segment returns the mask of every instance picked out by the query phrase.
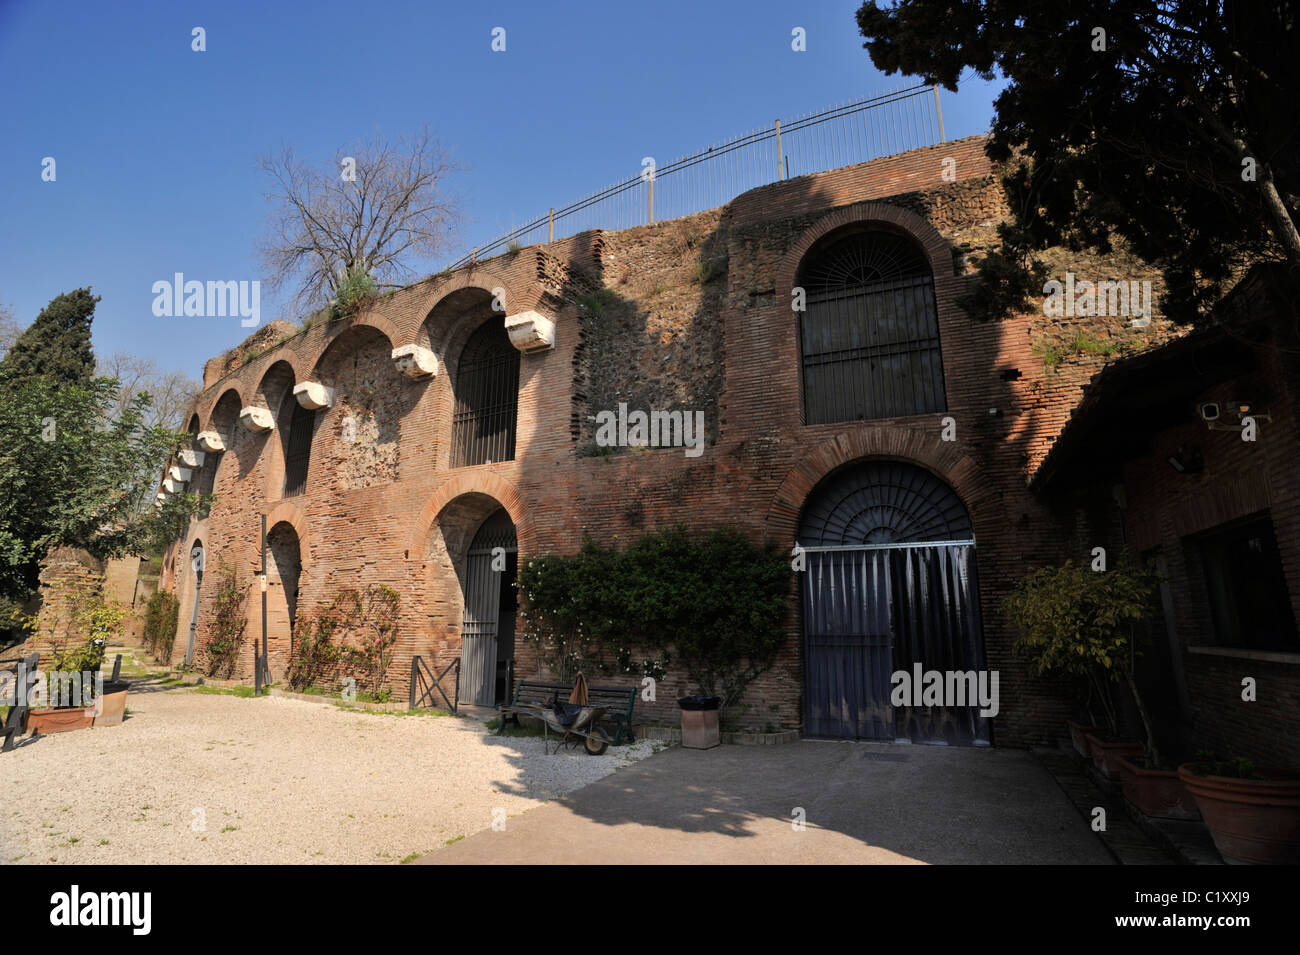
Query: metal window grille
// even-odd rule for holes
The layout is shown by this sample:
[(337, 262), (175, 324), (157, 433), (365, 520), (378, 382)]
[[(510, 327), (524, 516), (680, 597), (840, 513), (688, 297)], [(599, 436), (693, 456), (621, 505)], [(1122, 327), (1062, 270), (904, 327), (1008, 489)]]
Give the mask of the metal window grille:
[(890, 233), (858, 232), (836, 240), (813, 254), (801, 270), (799, 283), (808, 296), (800, 324), (804, 422), (814, 424), (924, 414), (944, 410), (946, 403), (933, 280), (925, 255), (908, 240)]
[(844, 548), (877, 545), (896, 547), (909, 544), (964, 543), (973, 540), (973, 528), (965, 506), (950, 487), (925, 469), (899, 462), (872, 461), (842, 469), (823, 482), (810, 497), (800, 522), (799, 543), (807, 549)]
[(498, 320), (490, 320), (473, 333), (462, 352), (456, 375), (451, 460), (451, 467), (461, 467), (514, 459), (516, 431), (519, 372), (519, 353), (510, 342), (503, 324)]
[(285, 446), (285, 478), (283, 496), (288, 497), (298, 496), (304, 493), (308, 475), (311, 446), (315, 421), (315, 411), (304, 408), (291, 397), (285, 400), (293, 400), (293, 408)]

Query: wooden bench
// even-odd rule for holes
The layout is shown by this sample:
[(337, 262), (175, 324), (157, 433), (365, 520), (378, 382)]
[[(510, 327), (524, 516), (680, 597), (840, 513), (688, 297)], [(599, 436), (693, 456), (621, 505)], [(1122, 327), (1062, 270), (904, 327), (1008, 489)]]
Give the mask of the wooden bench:
[[(519, 725), (519, 715), (536, 715), (530, 708), (539, 705), (548, 705), (557, 694), (560, 702), (567, 702), (573, 689), (572, 685), (540, 681), (522, 680), (516, 683), (511, 704), (499, 706), (500, 722), (497, 731), (498, 735), (503, 733), (507, 720)], [(625, 740), (630, 742), (634, 739), (632, 720), (637, 691), (637, 687), (610, 687), (588, 686), (588, 705), (607, 707), (602, 721), (615, 723), (614, 745), (619, 745)]]
[(14, 681), (8, 684), (10, 690), (3, 695), (9, 700), (12, 692), (12, 698), (6, 718), (0, 731), (3, 741), (0, 752), (9, 750), (13, 748), (15, 738), (22, 733), (29, 706), (20, 705), (20, 691), (24, 700), (26, 687), (19, 687), (17, 678), (20, 672), (25, 675), (35, 672), (39, 665), (39, 651), (25, 658), (0, 661), (0, 669), (11, 670), (14, 674)]

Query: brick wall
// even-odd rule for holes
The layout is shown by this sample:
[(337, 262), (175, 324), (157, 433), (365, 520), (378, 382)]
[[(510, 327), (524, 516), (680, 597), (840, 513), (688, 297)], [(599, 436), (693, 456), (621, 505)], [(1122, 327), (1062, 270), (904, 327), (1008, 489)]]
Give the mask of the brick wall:
[[(282, 325), (209, 364), (194, 409), (206, 429), (241, 404), (272, 405), (293, 381), (331, 379), (339, 396), (333, 409), (318, 412), (307, 492), (283, 501), (280, 431), (260, 436), (234, 426), (214, 479), (219, 500), (206, 520), (195, 523), (175, 552), (184, 556), (197, 538), (209, 547), (209, 571), (220, 553), (250, 584), (258, 559), (259, 514), (295, 527), (300, 547), (299, 612), (325, 604), (339, 587), (386, 583), (402, 594), (402, 635), (390, 681), (402, 693), (413, 654), (444, 664), (459, 653), (463, 551), (477, 524), (498, 505), (507, 508), (518, 530), (520, 556), (574, 552), (586, 533), (617, 544), (679, 522), (701, 530), (728, 524), (789, 547), (804, 497), (829, 470), (862, 456), (912, 460), (948, 480), (967, 504), (975, 523), (989, 665), (1002, 671), (1002, 713), (994, 730), (999, 744), (1022, 745), (1058, 737), (1067, 706), (1051, 687), (1028, 681), (996, 609), (1010, 582), (1035, 562), (1058, 559), (1066, 550), (1057, 520), (1025, 490), (1029, 467), (1044, 454), (1105, 354), (1069, 353), (1049, 371), (1034, 347), (1056, 326), (1039, 312), (989, 324), (974, 324), (956, 305), (972, 267), (966, 256), (992, 247), (1006, 206), (979, 137), (752, 190), (723, 209), (618, 233), (592, 232), (488, 260), (398, 291), (352, 319), (317, 324), (302, 332)], [(945, 413), (859, 423), (802, 425), (797, 328), (790, 299), (800, 260), (815, 241), (840, 227), (865, 222), (905, 233), (924, 249), (933, 268), (947, 396)], [(535, 308), (556, 322), (555, 348), (521, 356), (516, 459), (477, 467), (449, 469), (452, 389), (460, 348), (481, 321), (502, 320), (490, 301), (503, 294), (508, 315)], [(631, 449), (591, 456), (592, 414), (621, 402), (704, 410), (712, 443), (695, 459), (676, 449)], [(801, 725), (800, 628), (792, 599), (782, 659), (751, 689), (740, 721), (758, 729)], [(386, 350), (409, 343), (432, 348), (442, 367), (432, 380), (409, 380), (393, 372)], [(674, 721), (673, 698), (691, 689), (671, 672), (647, 716)], [(1122, 320), (1080, 321), (1097, 337), (1129, 335)], [(240, 672), (247, 678), (260, 611), (255, 589), (250, 598), (250, 640)], [(361, 403), (356, 444), (342, 444), (343, 419)], [(1173, 333), (1159, 318), (1132, 345), (1138, 348)], [(167, 564), (168, 587), (185, 587), (187, 561)], [(520, 641), (518, 673), (534, 672), (537, 663)], [(944, 416), (956, 420), (957, 441), (939, 441)], [(212, 612), (209, 600), (200, 602), (199, 642)], [(955, 160), (956, 180), (944, 179), (944, 158)]]

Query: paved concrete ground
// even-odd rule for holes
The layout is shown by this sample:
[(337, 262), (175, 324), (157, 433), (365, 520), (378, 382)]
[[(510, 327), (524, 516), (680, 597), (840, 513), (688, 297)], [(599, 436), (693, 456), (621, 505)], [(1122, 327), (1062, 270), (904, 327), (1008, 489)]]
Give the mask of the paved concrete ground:
[[(1112, 864), (1112, 859), (1046, 771), (1025, 751), (806, 741), (771, 747), (725, 746), (704, 752), (672, 748), (507, 821), (505, 831), (485, 830), (418, 860), (421, 864), (530, 863), (900, 863)], [(797, 832), (791, 824), (796, 807), (806, 812), (806, 830)]]

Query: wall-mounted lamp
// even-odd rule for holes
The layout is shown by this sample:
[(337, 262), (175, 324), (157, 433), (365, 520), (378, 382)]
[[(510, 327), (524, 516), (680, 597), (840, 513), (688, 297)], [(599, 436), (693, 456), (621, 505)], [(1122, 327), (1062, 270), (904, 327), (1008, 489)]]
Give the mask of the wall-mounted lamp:
[(1182, 474), (1193, 474), (1202, 472), (1204, 465), (1202, 453), (1198, 447), (1189, 449), (1179, 445), (1178, 450), (1167, 456), (1167, 461), (1176, 472)]

